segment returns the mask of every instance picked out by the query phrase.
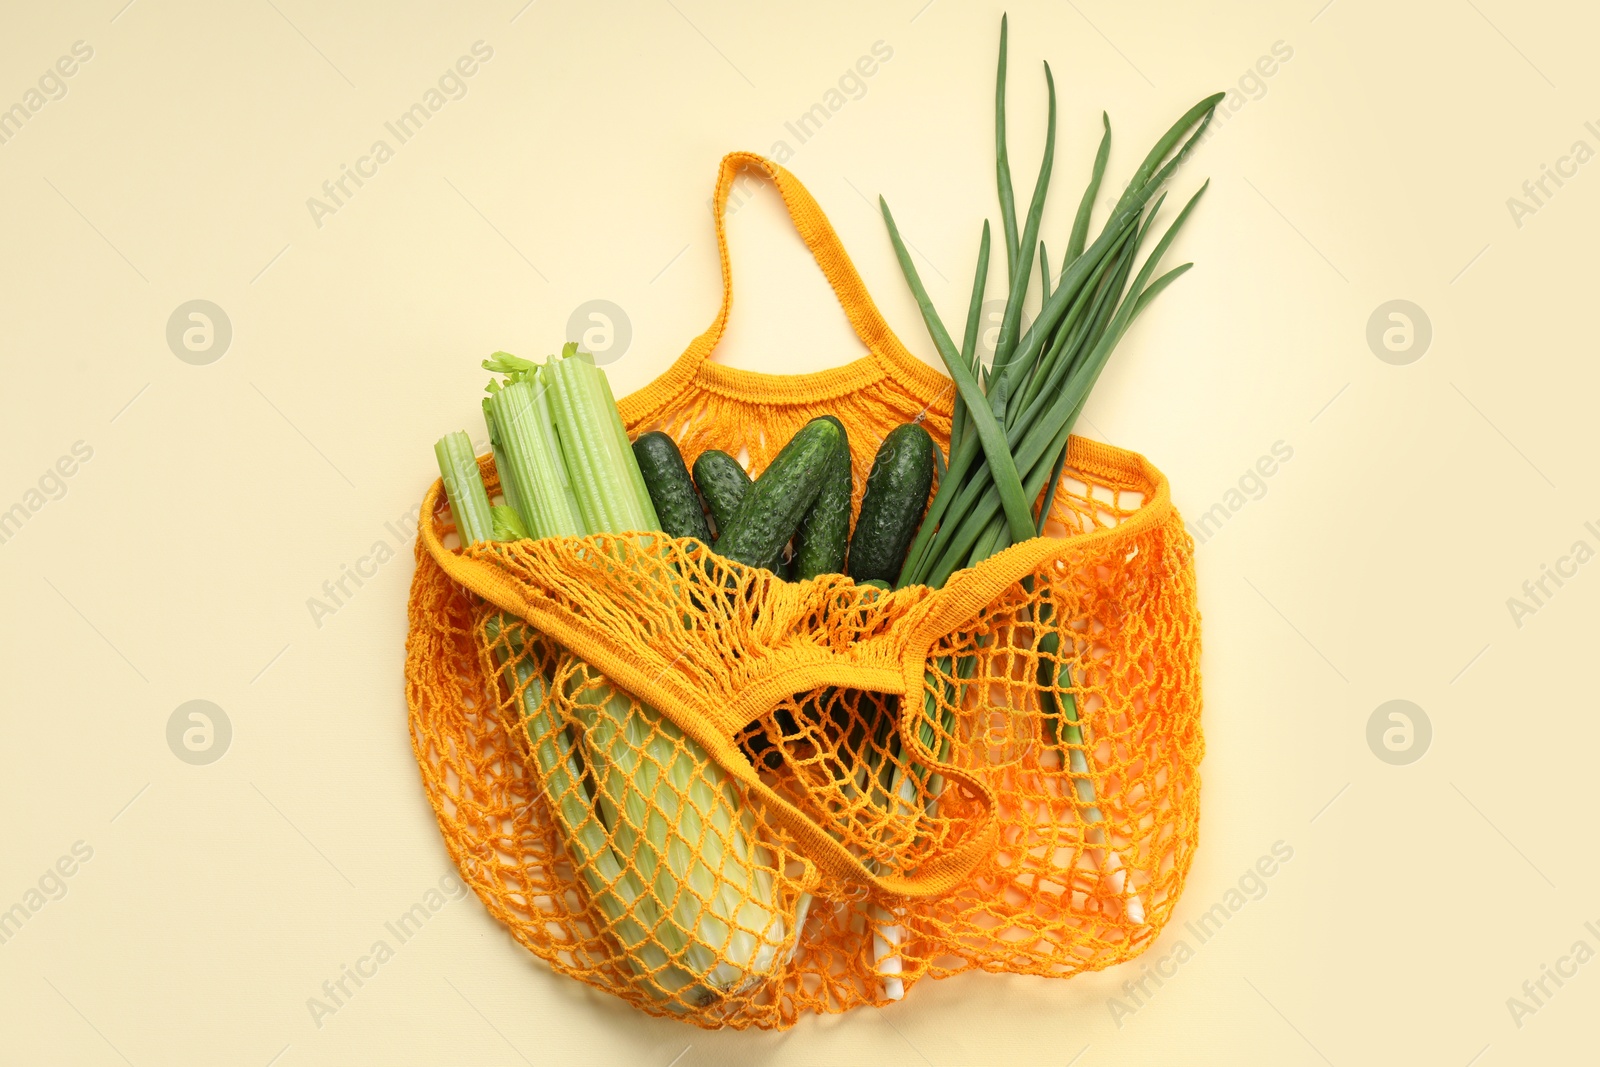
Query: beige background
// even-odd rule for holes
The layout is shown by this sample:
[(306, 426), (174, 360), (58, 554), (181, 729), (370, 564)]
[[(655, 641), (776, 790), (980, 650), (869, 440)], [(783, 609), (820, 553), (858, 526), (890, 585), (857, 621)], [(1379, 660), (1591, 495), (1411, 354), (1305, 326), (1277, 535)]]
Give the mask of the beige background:
[[(934, 358), (868, 199), (889, 196), (942, 308), (962, 307), (981, 215), (995, 216), (990, 97), (999, 6), (945, 0), (773, 7), (693, 1), (319, 5), (300, 0), (11, 5), (0, 41), (0, 108), (17, 101), (79, 40), (94, 54), (0, 151), (5, 447), (0, 450), (0, 509), (19, 502), (78, 440), (94, 453), (0, 550), (6, 672), (0, 909), (22, 901), (76, 841), (93, 854), (0, 950), (4, 1061), (91, 1064), (917, 1064), (1512, 1064), (1590, 1060), (1600, 966), (1586, 966), (1518, 1028), (1505, 1002), (1600, 920), (1600, 867), (1593, 855), (1597, 566), (1586, 566), (1519, 629), (1505, 602), (1600, 522), (1594, 455), (1593, 260), (1600, 168), (1585, 166), (1519, 227), (1505, 201), (1600, 125), (1592, 8), (1495, 0), (1013, 4), (1013, 143), (1019, 195), (1026, 197), (1042, 142), (1041, 58), (1052, 60), (1062, 101), (1056, 193), (1045, 234), (1060, 249), (1105, 108), (1112, 114), (1118, 183), (1158, 132), (1205, 91), (1250, 89), (1176, 185), (1213, 185), (1176, 252), (1198, 264), (1129, 335), (1095, 395), (1083, 432), (1147, 453), (1192, 519), (1218, 502), (1278, 440), (1294, 455), (1199, 551), (1207, 705), (1203, 844), (1185, 897), (1150, 963), (1278, 840), (1295, 854), (1253, 901), (1120, 1027), (1107, 1004), (1140, 964), (1063, 983), (978, 975), (920, 987), (902, 1006), (804, 1022), (787, 1035), (709, 1034), (647, 1018), (552, 975), (510, 941), (473, 898), (449, 904), (320, 1029), (305, 1004), (449, 869), (407, 745), (400, 679), (409, 547), (319, 627), (306, 604), (410, 511), (433, 476), (432, 440), (478, 423), (479, 360), (496, 347), (538, 356), (558, 345), (574, 308), (600, 297), (626, 310), (633, 342), (611, 369), (619, 394), (656, 376), (713, 314), (718, 279), (706, 201), (721, 153), (789, 141), (793, 168), (828, 211), (894, 326), (922, 358)], [(740, 299), (724, 360), (787, 371), (836, 365), (859, 350), (767, 188), (732, 223)], [(480, 39), (494, 56), (320, 228), (305, 204)], [(1368, 750), (1368, 716), (1396, 697), (1425, 709), (1434, 739), (1420, 762), (1391, 767)], [(1420, 362), (1381, 363), (1364, 339), (1369, 315), (1396, 297), (1423, 307), (1435, 336)], [(167, 347), (168, 316), (196, 297), (225, 309), (234, 339), (216, 363), (189, 366)], [(223, 759), (192, 767), (168, 750), (167, 719), (192, 698), (224, 708), (234, 735)], [(785, 129), (880, 40), (893, 55), (803, 146)], [(1294, 53), (1257, 85), (1245, 75), (1279, 41)]]

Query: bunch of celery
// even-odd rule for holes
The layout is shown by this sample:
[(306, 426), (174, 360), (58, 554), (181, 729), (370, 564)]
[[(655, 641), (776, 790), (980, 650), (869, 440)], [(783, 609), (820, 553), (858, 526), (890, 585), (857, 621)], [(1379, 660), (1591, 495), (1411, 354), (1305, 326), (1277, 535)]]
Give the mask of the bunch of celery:
[[(1203, 99), (1180, 118), (1147, 154), (1092, 245), (1087, 242), (1092, 212), (1110, 152), (1110, 121), (1103, 116), (1104, 132), (1054, 280), (1039, 231), (1054, 155), (1056, 102), (1050, 68), (1044, 65), (1049, 104), (1045, 150), (1029, 209), (1019, 232), (1008, 158), (1005, 124), (1007, 28), (1003, 18), (996, 86), (997, 181), (1007, 265), (1008, 293), (992, 364), (985, 367), (977, 357), (977, 340), (990, 254), (990, 227), (985, 220), (962, 346), (958, 349), (929, 298), (885, 201), (880, 204), (899, 263), (957, 391), (948, 465), (896, 584), (940, 586), (957, 570), (974, 565), (1008, 546), (1043, 533), (1065, 464), (1068, 436), (1111, 352), (1134, 320), (1158, 294), (1193, 264), (1186, 263), (1156, 277), (1157, 266), (1204, 191), (1204, 185), (1175, 217), (1135, 274), (1135, 260), (1163, 199), (1156, 194), (1202, 136), (1222, 93)], [(1038, 691), (1050, 738), (1070, 771), (1090, 845), (1107, 846), (1067, 664), (1055, 667), (1060, 635), (1050, 630), (1051, 605), (1040, 607)], [(919, 732), (924, 745), (945, 759), (963, 684), (973, 676), (975, 656), (941, 659), (938, 672), (930, 671)], [(936, 805), (939, 781), (913, 759), (896, 754), (887, 801), (914, 817)], [(886, 999), (899, 999), (902, 928), (894, 916), (879, 911), (874, 952)], [(1101, 863), (1131, 922), (1143, 923), (1145, 909), (1114, 850)], [(1037, 250), (1042, 307), (1027, 332), (1018, 329)]]
[[(647, 988), (676, 1011), (746, 989), (781, 965), (787, 925), (776, 904), (771, 854), (756, 839), (753, 819), (708, 753), (657, 711), (616, 691), (593, 668), (580, 664), (565, 677), (563, 696), (580, 728), (572, 739), (546, 694), (553, 681), (540, 675), (540, 639), (516, 620), (497, 615), (489, 620), (487, 636), (498, 652), (507, 691), (520, 703), (537, 771), (574, 863), (632, 968)], [(483, 366), (506, 380), (491, 383), (484, 407), (505, 504), (490, 506), (466, 433), (447, 435), (435, 448), (461, 542), (658, 531), (659, 524), (604, 373), (572, 344), (541, 365), (500, 352)]]

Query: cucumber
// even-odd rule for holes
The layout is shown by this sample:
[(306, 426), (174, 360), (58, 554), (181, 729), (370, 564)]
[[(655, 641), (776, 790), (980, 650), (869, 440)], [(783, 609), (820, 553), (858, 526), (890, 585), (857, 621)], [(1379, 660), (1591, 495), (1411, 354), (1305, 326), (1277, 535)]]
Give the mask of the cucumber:
[(817, 498), (803, 518), (794, 536), (793, 579), (800, 582), (820, 575), (843, 572), (850, 529), (852, 497), (852, 473), (847, 431), (834, 416), (823, 416), (838, 427), (839, 439)]
[(693, 472), (694, 481), (704, 498), (720, 535), (751, 484), (751, 480), (741, 465), (726, 452), (713, 449), (701, 453), (694, 463)]
[(881, 444), (870, 471), (849, 549), (848, 575), (856, 581), (881, 580), (893, 585), (898, 578), (909, 544), (924, 514), (933, 477), (935, 445), (922, 425), (910, 422), (893, 429)]
[(674, 538), (696, 538), (709, 546), (712, 537), (698, 497), (680, 452), (672, 438), (661, 431), (651, 431), (640, 436), (633, 444), (633, 451), (663, 532)]
[(770, 568), (819, 494), (841, 438), (840, 425), (826, 418), (814, 419), (794, 435), (759, 478), (750, 486), (716, 540), (715, 551), (746, 566)]
[[(750, 477), (737, 460), (725, 452), (713, 449), (702, 453), (693, 466), (694, 479), (711, 512), (719, 536), (752, 483)], [(790, 576), (790, 565), (783, 560), (781, 547), (779, 552), (765, 567), (787, 581)]]

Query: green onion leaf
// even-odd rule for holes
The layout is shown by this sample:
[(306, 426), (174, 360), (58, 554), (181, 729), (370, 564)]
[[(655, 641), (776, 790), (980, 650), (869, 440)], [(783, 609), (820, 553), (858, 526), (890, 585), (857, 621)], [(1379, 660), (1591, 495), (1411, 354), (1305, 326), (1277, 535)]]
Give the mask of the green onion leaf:
[(1006, 131), (1005, 96), (1007, 69), (1008, 37), (1008, 18), (1003, 14), (1001, 28), (999, 58), (997, 67), (995, 112), (997, 175), (997, 183), (1007, 261), (1007, 278), (1015, 274), (1019, 241), (1013, 188), (1009, 164)]
[(1111, 131), (1108, 114), (1102, 112), (1102, 118), (1104, 131), (1094, 162), (1090, 181), (1081, 199), (1074, 221), (1062, 266), (1063, 270), (1082, 254), (1090, 222), (1094, 202), (1099, 193), (1108, 159), (1111, 140)]
[(915, 296), (936, 346), (966, 404), (989, 466), (993, 472), (1007, 517), (1019, 540), (1025, 539), (1034, 526), (1031, 504), (1023, 498), (1020, 481), (1002, 430), (991, 409), (988, 401), (961, 358), (937, 314), (905, 246), (886, 201), (880, 196), (880, 203), (900, 265)]

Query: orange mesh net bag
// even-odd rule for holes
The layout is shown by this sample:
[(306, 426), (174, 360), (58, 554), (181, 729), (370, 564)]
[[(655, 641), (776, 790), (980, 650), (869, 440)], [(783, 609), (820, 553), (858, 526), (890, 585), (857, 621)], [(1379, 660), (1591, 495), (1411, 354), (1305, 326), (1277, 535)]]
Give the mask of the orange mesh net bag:
[[(800, 1017), (897, 999), (919, 980), (975, 969), (1062, 977), (1127, 961), (1156, 939), (1178, 899), (1197, 843), (1200, 735), (1199, 633), (1191, 546), (1161, 474), (1139, 455), (1072, 437), (1047, 536), (1014, 545), (934, 589), (915, 585), (888, 594), (837, 575), (792, 583), (659, 533), (482, 543), (456, 550), (440, 483), (426, 494), (411, 600), (406, 672), (412, 743), (448, 849), (464, 879), (521, 943), (556, 969), (647, 1011), (709, 1027), (788, 1028)], [(739, 153), (724, 159), (715, 201), (725, 294), (717, 320), (660, 379), (619, 403), (630, 435), (661, 428), (691, 457), (708, 447), (748, 456), (758, 472), (806, 421), (832, 413), (848, 428), (858, 498), (878, 443), (892, 427), (920, 417), (942, 449), (949, 443), (951, 383), (909, 354), (886, 326), (821, 211), (796, 178), (761, 157)], [(777, 377), (711, 363), (729, 311), (731, 280), (722, 214), (733, 178), (746, 165), (771, 178), (869, 353), (852, 364), (822, 373)], [(498, 482), (488, 456), (479, 462), (492, 495)]]

